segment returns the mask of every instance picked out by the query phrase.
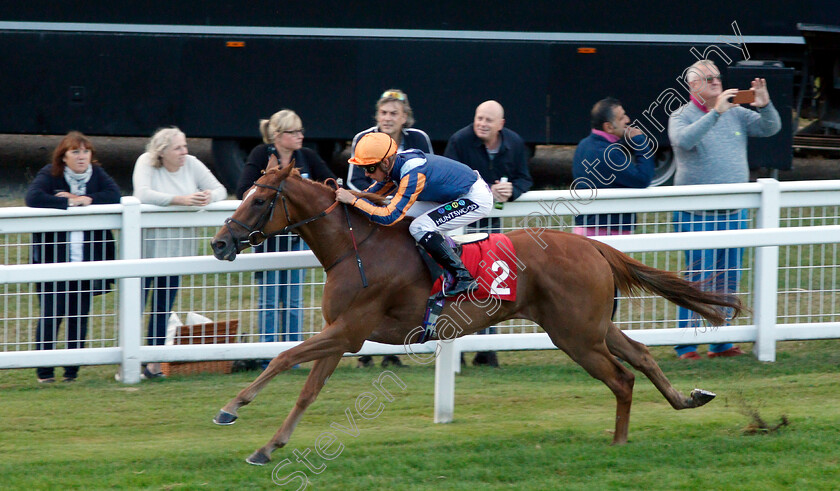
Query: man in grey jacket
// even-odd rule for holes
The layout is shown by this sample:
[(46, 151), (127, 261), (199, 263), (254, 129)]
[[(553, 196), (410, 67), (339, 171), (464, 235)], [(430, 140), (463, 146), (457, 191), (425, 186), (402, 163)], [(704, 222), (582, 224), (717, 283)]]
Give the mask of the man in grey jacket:
[[(747, 157), (747, 137), (770, 137), (781, 129), (780, 117), (770, 100), (766, 80), (755, 78), (750, 85), (755, 97), (751, 110), (731, 102), (738, 89), (723, 89), (719, 70), (711, 60), (701, 60), (688, 68), (686, 78), (691, 94), (690, 101), (672, 114), (669, 120), (668, 133), (673, 149), (676, 163), (675, 185), (715, 184), (747, 182), (750, 178)], [(737, 291), (743, 253), (743, 248), (685, 251), (688, 280), (706, 281), (706, 287), (725, 292), (733, 293)], [(679, 232), (744, 229), (749, 224), (748, 209), (719, 209), (703, 211), (679, 211), (674, 214), (675, 229)], [(730, 343), (711, 344), (708, 354), (709, 358), (741, 355), (744, 351)], [(700, 327), (700, 317), (696, 313), (680, 307), (678, 311), (678, 327)], [(680, 359), (699, 359), (696, 344), (675, 347)]]

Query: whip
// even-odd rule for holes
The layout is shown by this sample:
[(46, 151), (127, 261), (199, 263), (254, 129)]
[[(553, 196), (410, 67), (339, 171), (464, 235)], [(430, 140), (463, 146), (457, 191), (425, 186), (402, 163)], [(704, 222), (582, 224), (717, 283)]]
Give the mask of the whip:
[[(342, 203), (344, 209), (347, 222), (349, 230), (355, 253), (357, 265), (359, 270), (362, 282), (364, 288), (368, 287), (368, 284), (364, 270), (364, 268), (360, 257), (351, 222), (348, 207), (346, 203)], [(343, 186), (343, 180), (340, 178), (335, 180), (339, 186)]]

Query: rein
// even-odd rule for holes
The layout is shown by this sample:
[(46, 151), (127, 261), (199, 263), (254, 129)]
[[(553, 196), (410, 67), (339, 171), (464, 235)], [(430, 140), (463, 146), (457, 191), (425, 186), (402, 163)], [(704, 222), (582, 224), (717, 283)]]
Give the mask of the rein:
[[(351, 255), (354, 251), (349, 251), (344, 254), (338, 258), (331, 264), (327, 267), (323, 268), (325, 273), (337, 265), (342, 261)], [(357, 244), (360, 246), (363, 244), (372, 236), (374, 232), (376, 232), (379, 227), (371, 227), (370, 231), (366, 237)]]
[[(287, 201), (284, 192), (285, 180), (277, 187), (264, 184), (256, 183), (253, 186), (274, 190), (275, 193), (268, 207), (262, 214), (256, 224), (253, 228), (242, 222), (231, 217), (227, 218), (224, 223), (232, 237), (234, 236), (230, 227), (230, 223), (237, 224), (248, 232), (247, 244), (255, 246), (269, 237), (262, 230), (266, 224), (270, 222), (273, 217), (278, 197), (280, 197), (285, 215), (288, 225), (274, 235), (284, 234), (294, 229), (312, 222), (324, 217), (335, 209), (339, 205), (337, 201), (321, 212), (309, 218), (293, 223), (288, 210)], [(246, 242), (245, 239), (240, 242)]]

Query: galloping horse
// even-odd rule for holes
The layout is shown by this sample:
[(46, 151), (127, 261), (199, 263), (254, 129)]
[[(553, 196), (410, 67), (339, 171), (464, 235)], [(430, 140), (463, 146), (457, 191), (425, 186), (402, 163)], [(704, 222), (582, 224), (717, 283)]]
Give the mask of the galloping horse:
[[(295, 406), (271, 440), (246, 459), (251, 464), (266, 464), (274, 450), (285, 446), (307, 407), (312, 404), (344, 353), (359, 351), (366, 340), (389, 344), (405, 344), (407, 335), (421, 325), (433, 281), (408, 232), (406, 219), (389, 228), (376, 225), (351, 207), (338, 207), (333, 188), (303, 178), (291, 166), (267, 171), (246, 194), (239, 207), (211, 241), (215, 257), (233, 261), (237, 253), (285, 230), (294, 229), (305, 241), (328, 273), (321, 307), (326, 324), (320, 332), (274, 358), (264, 372), (220, 410), (213, 422), (231, 425), (238, 416), (238, 410), (254, 399), (273, 377), (299, 363), (315, 361)], [(742, 306), (735, 296), (708, 292), (670, 272), (649, 267), (600, 242), (564, 232), (544, 230), (538, 243), (525, 229), (507, 233), (523, 266), (518, 273), (516, 301), (505, 301), (492, 313), (470, 302), (460, 302), (461, 313), (456, 317), (449, 302), (440, 315), (464, 320), (457, 335), (466, 335), (509, 319), (526, 319), (541, 325), (553, 343), (593, 376), (607, 385), (617, 398), (614, 445), (627, 442), (634, 376), (616, 357), (645, 374), (675, 410), (700, 407), (716, 395), (696, 388), (687, 396), (674, 389), (644, 345), (630, 339), (611, 322), (614, 289), (629, 293), (641, 290), (651, 292), (698, 313), (714, 326), (723, 324), (731, 307), (737, 316)], [(363, 287), (357, 262), (353, 260), (356, 241), (370, 287)], [(347, 212), (356, 237), (349, 230)], [(382, 197), (364, 195), (373, 200)]]

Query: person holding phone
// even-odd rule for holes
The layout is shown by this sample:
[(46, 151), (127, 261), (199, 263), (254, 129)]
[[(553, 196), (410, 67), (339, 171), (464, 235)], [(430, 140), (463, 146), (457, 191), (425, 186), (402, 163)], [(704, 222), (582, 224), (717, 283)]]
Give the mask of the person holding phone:
[[(700, 60), (686, 70), (686, 81), (690, 91), (690, 101), (670, 115), (668, 129), (668, 135), (672, 145), (676, 164), (675, 185), (716, 184), (748, 182), (749, 170), (747, 155), (747, 137), (769, 137), (781, 130), (781, 118), (770, 100), (766, 79), (755, 78), (750, 84), (755, 98), (748, 109), (732, 102), (738, 89), (723, 89), (720, 72), (712, 60)], [(735, 293), (739, 283), (743, 252), (742, 248), (691, 250), (685, 252), (686, 273), (689, 280), (702, 282), (707, 287), (723, 292)], [(748, 209), (719, 209), (703, 211), (678, 211), (674, 213), (674, 228), (678, 232), (747, 229), (749, 222)], [(729, 343), (711, 344), (708, 354), (709, 358), (734, 356), (745, 354), (740, 348)], [(678, 310), (678, 327), (701, 327), (701, 317), (697, 314), (680, 306)], [(676, 346), (676, 352), (680, 359), (700, 359), (696, 345)]]

